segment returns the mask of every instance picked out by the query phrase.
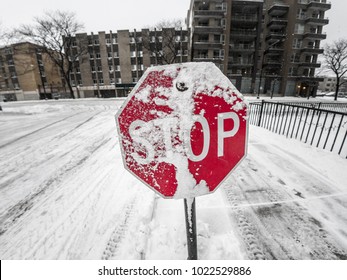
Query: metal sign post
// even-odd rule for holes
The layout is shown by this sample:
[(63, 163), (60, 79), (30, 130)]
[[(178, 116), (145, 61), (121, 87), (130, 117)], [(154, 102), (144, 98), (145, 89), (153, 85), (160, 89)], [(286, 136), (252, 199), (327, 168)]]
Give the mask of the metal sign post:
[(197, 241), (196, 220), (196, 213), (195, 198), (186, 199), (185, 197), (184, 201), (185, 217), (186, 224), (187, 242), (188, 256), (188, 260), (197, 260)]

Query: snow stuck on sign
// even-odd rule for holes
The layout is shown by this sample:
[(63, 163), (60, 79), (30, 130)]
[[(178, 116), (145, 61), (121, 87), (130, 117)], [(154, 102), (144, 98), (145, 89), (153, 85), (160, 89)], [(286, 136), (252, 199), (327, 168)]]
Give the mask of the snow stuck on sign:
[[(212, 192), (245, 155), (247, 107), (242, 96), (230, 82), (213, 63), (187, 63), (155, 67), (148, 69), (130, 95), (116, 117), (120, 136), (122, 141), (123, 156), (125, 167), (146, 184), (165, 197), (172, 198), (186, 198), (199, 196)], [(235, 153), (235, 149), (239, 149), (239, 154)]]

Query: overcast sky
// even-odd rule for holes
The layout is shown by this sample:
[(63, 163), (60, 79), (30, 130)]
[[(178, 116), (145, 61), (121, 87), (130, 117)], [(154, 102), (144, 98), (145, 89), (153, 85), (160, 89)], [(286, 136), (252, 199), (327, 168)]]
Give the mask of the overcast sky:
[[(3, 28), (8, 28), (15, 27), (23, 23), (31, 23), (33, 17), (42, 15), (44, 11), (57, 10), (66, 10), (75, 12), (79, 21), (84, 23), (85, 29), (84, 31), (88, 33), (92, 32), (127, 29), (139, 29), (153, 25), (163, 19), (185, 18), (189, 7), (190, 0), (98, 0), (94, 1), (70, 0), (18, 0), (16, 1), (6, 1), (6, 4), (1, 5), (0, 16), (0, 22)], [(323, 45), (339, 38), (347, 38), (346, 18), (347, 4), (347, 0), (331, 0), (332, 8), (326, 14), (330, 21), (329, 25), (324, 27), (323, 31), (327, 33), (327, 40), (323, 41)]]

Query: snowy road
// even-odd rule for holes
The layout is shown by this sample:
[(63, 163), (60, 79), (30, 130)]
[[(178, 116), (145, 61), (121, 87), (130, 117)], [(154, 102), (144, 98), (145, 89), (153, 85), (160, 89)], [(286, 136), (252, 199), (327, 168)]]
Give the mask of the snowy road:
[[(0, 259), (187, 259), (183, 206), (182, 200), (163, 200), (125, 171), (122, 164), (114, 117), (123, 100), (91, 100), (2, 103), (3, 111), (0, 116)], [(198, 245), (199, 259), (347, 259), (347, 160), (339, 156), (275, 134), (258, 127), (250, 127), (250, 139), (248, 157), (214, 194), (197, 198)]]

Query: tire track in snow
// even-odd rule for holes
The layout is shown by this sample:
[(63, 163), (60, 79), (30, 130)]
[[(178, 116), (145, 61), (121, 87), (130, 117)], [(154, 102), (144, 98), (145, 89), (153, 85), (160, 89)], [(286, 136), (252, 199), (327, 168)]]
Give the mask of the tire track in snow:
[(117, 218), (117, 222), (109, 238), (102, 254), (101, 259), (108, 260), (121, 258), (123, 250), (130, 250), (126, 248), (128, 242), (132, 242), (131, 249), (132, 253), (131, 254), (133, 258), (138, 259), (145, 260), (146, 256), (149, 238), (151, 234), (151, 224), (155, 218), (155, 213), (157, 210), (157, 203), (158, 197), (151, 192), (146, 199), (146, 203), (143, 203), (143, 197), (136, 196), (118, 213), (120, 213)]
[(79, 112), (79, 113), (74, 114), (59, 120), (44, 126), (31, 132), (21, 136), (11, 141), (1, 145), (0, 148), (0, 149), (19, 141), (27, 137), (37, 133), (54, 125), (64, 121), (77, 115), (81, 114), (83, 112)]
[[(88, 179), (97, 180), (95, 183), (86, 182), (73, 188), (61, 184), (60, 178), (52, 183), (46, 191), (32, 200), (32, 211), (28, 211), (22, 215), (23, 219), (18, 219), (17, 222), (9, 225), (10, 235), (16, 234), (16, 238), (13, 241), (8, 239), (8, 235), (2, 241), (1, 255), (11, 257), (16, 256), (25, 259), (47, 258), (47, 257), (55, 259), (69, 255), (65, 250), (69, 250), (69, 243), (73, 242), (75, 237), (85, 226), (87, 216), (94, 211), (95, 200), (99, 200), (99, 193), (105, 181), (109, 179), (109, 168), (102, 168), (103, 176), (91, 177)], [(110, 142), (110, 138), (97, 143), (94, 146), (93, 153), (87, 158), (83, 157), (83, 163), (77, 164), (73, 166), (69, 165), (69, 172), (63, 174), (62, 180), (66, 180), (66, 177), (72, 177), (81, 168), (83, 169), (89, 158), (103, 146)], [(24, 227), (27, 238), (20, 240), (20, 230)], [(112, 147), (116, 144), (112, 142)], [(20, 248), (20, 253), (16, 248)], [(68, 231), (68, 236), (65, 235)]]
[(77, 126), (74, 127), (70, 130), (66, 132), (62, 133), (56, 137), (54, 138), (59, 140), (67, 135), (68, 135), (76, 130), (82, 126), (86, 124), (92, 120), (93, 118), (102, 113), (102, 111), (98, 112), (86, 120), (85, 120), (77, 125)]
[[(240, 237), (243, 240), (247, 254), (249, 259), (264, 260), (266, 259), (266, 255), (265, 249), (261, 242), (260, 243), (261, 238), (260, 238), (256, 228), (247, 216), (245, 212), (239, 209), (235, 211), (229, 211), (230, 218), (236, 223)], [(225, 188), (226, 196), (228, 201), (232, 207), (237, 208), (238, 206), (238, 198), (236, 194), (230, 188)]]
[[(262, 168), (262, 164), (257, 163), (250, 155), (246, 161), (240, 165), (237, 173), (231, 176), (225, 189), (227, 199), (231, 205), (230, 214), (231, 219), (238, 225), (238, 231), (245, 245), (249, 259), (256, 259), (347, 259), (346, 253), (323, 226), (322, 223), (312, 216), (304, 206), (306, 201), (304, 197), (298, 198), (297, 194), (289, 179), (290, 175), (286, 178), (279, 178), (268, 172), (268, 168), (271, 169), (271, 164), (266, 168)], [(297, 170), (299, 177), (304, 175)], [(230, 186), (231, 179), (233, 179), (233, 187)], [(327, 196), (322, 194), (323, 199)], [(285, 182), (290, 183), (289, 187)]]
[(134, 219), (134, 209), (136, 202), (136, 196), (132, 201), (125, 206), (123, 211), (120, 211), (120, 217), (118, 217), (116, 226), (115, 227), (112, 233), (110, 238), (107, 243), (106, 247), (102, 255), (102, 260), (107, 260), (111, 259), (117, 255), (119, 247), (123, 240), (126, 234), (129, 229), (129, 225)]
[(96, 146), (94, 142), (92, 146), (86, 148), (87, 153), (76, 158), (76, 157), (70, 162), (66, 165), (64, 165), (60, 168), (47, 180), (39, 186), (37, 191), (31, 194), (8, 209), (5, 213), (0, 216), (0, 236), (6, 232), (8, 228), (12, 226), (28, 211), (35, 205), (40, 198), (42, 196), (52, 189), (54, 189), (59, 182), (66, 176), (71, 172), (74, 172), (83, 165), (84, 162), (88, 160), (95, 152), (108, 142), (112, 140), (112, 138), (107, 138), (100, 141)]

